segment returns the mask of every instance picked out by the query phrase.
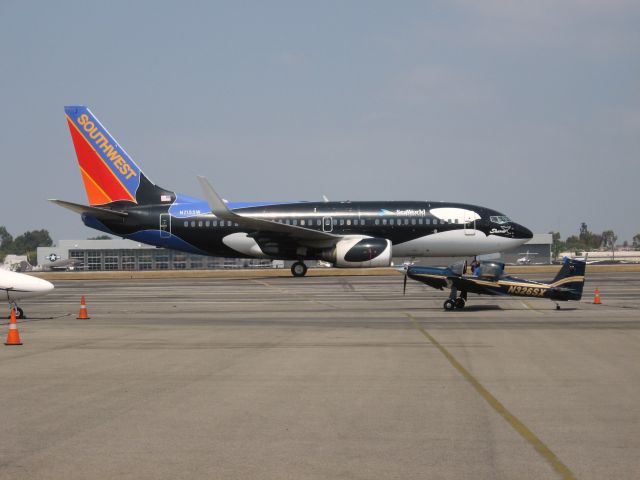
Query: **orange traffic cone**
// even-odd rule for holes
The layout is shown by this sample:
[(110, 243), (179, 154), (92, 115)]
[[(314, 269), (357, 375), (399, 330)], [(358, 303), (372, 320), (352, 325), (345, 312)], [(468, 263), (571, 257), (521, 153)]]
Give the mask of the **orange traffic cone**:
[(90, 319), (89, 315), (88, 315), (84, 294), (81, 298), (81, 303), (79, 313), (77, 317), (77, 319)]
[(598, 288), (596, 288), (595, 291), (594, 298), (594, 302), (592, 303), (599, 305), (601, 304), (600, 292)]
[(17, 326), (16, 316), (15, 309), (11, 308), (9, 328), (8, 334), (4, 345), (22, 345)]

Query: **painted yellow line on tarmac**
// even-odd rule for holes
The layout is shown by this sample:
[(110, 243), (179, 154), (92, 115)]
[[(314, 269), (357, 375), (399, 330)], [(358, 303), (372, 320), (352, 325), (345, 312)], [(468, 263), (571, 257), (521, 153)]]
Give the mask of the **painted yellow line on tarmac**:
[(506, 420), (509, 425), (525, 439), (552, 467), (560, 476), (564, 480), (575, 480), (576, 478), (569, 468), (522, 422), (514, 415), (500, 402), (443, 346), (430, 334), (421, 326), (414, 316), (409, 313), (404, 313), (429, 342), (434, 346), (442, 353), (449, 362), (474, 388), (481, 397), (501, 416)]

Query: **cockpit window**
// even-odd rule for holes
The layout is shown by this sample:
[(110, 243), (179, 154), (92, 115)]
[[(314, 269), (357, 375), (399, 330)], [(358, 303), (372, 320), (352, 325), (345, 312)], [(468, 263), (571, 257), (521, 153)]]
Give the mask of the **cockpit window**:
[(481, 262), (479, 276), (487, 278), (496, 278), (500, 276), (503, 272), (504, 268), (504, 264), (499, 263), (495, 262), (488, 262), (490, 263)]
[(501, 224), (503, 224), (511, 222), (511, 220), (506, 216), (490, 216), (490, 221), (494, 223)]

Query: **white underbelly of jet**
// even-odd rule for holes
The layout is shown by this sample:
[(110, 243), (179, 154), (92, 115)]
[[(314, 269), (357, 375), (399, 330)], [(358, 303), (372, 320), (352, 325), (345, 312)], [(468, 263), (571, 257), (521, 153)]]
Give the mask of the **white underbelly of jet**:
[(493, 235), (486, 236), (483, 232), (459, 229), (431, 234), (393, 246), (393, 256), (469, 256), (500, 252), (514, 248), (525, 243), (527, 239), (514, 239)]
[(226, 236), (222, 239), (223, 243), (228, 247), (242, 254), (253, 257), (260, 258), (267, 258), (268, 256), (262, 252), (261, 248), (253, 238), (247, 236), (247, 234), (243, 232), (238, 232)]

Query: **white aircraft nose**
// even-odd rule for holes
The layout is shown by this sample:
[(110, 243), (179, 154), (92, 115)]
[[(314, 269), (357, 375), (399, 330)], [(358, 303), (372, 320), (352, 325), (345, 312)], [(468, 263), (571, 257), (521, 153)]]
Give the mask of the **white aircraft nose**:
[(48, 281), (41, 279), (36, 279), (39, 280), (36, 290), (40, 293), (44, 294), (48, 293), (54, 289), (54, 285)]

